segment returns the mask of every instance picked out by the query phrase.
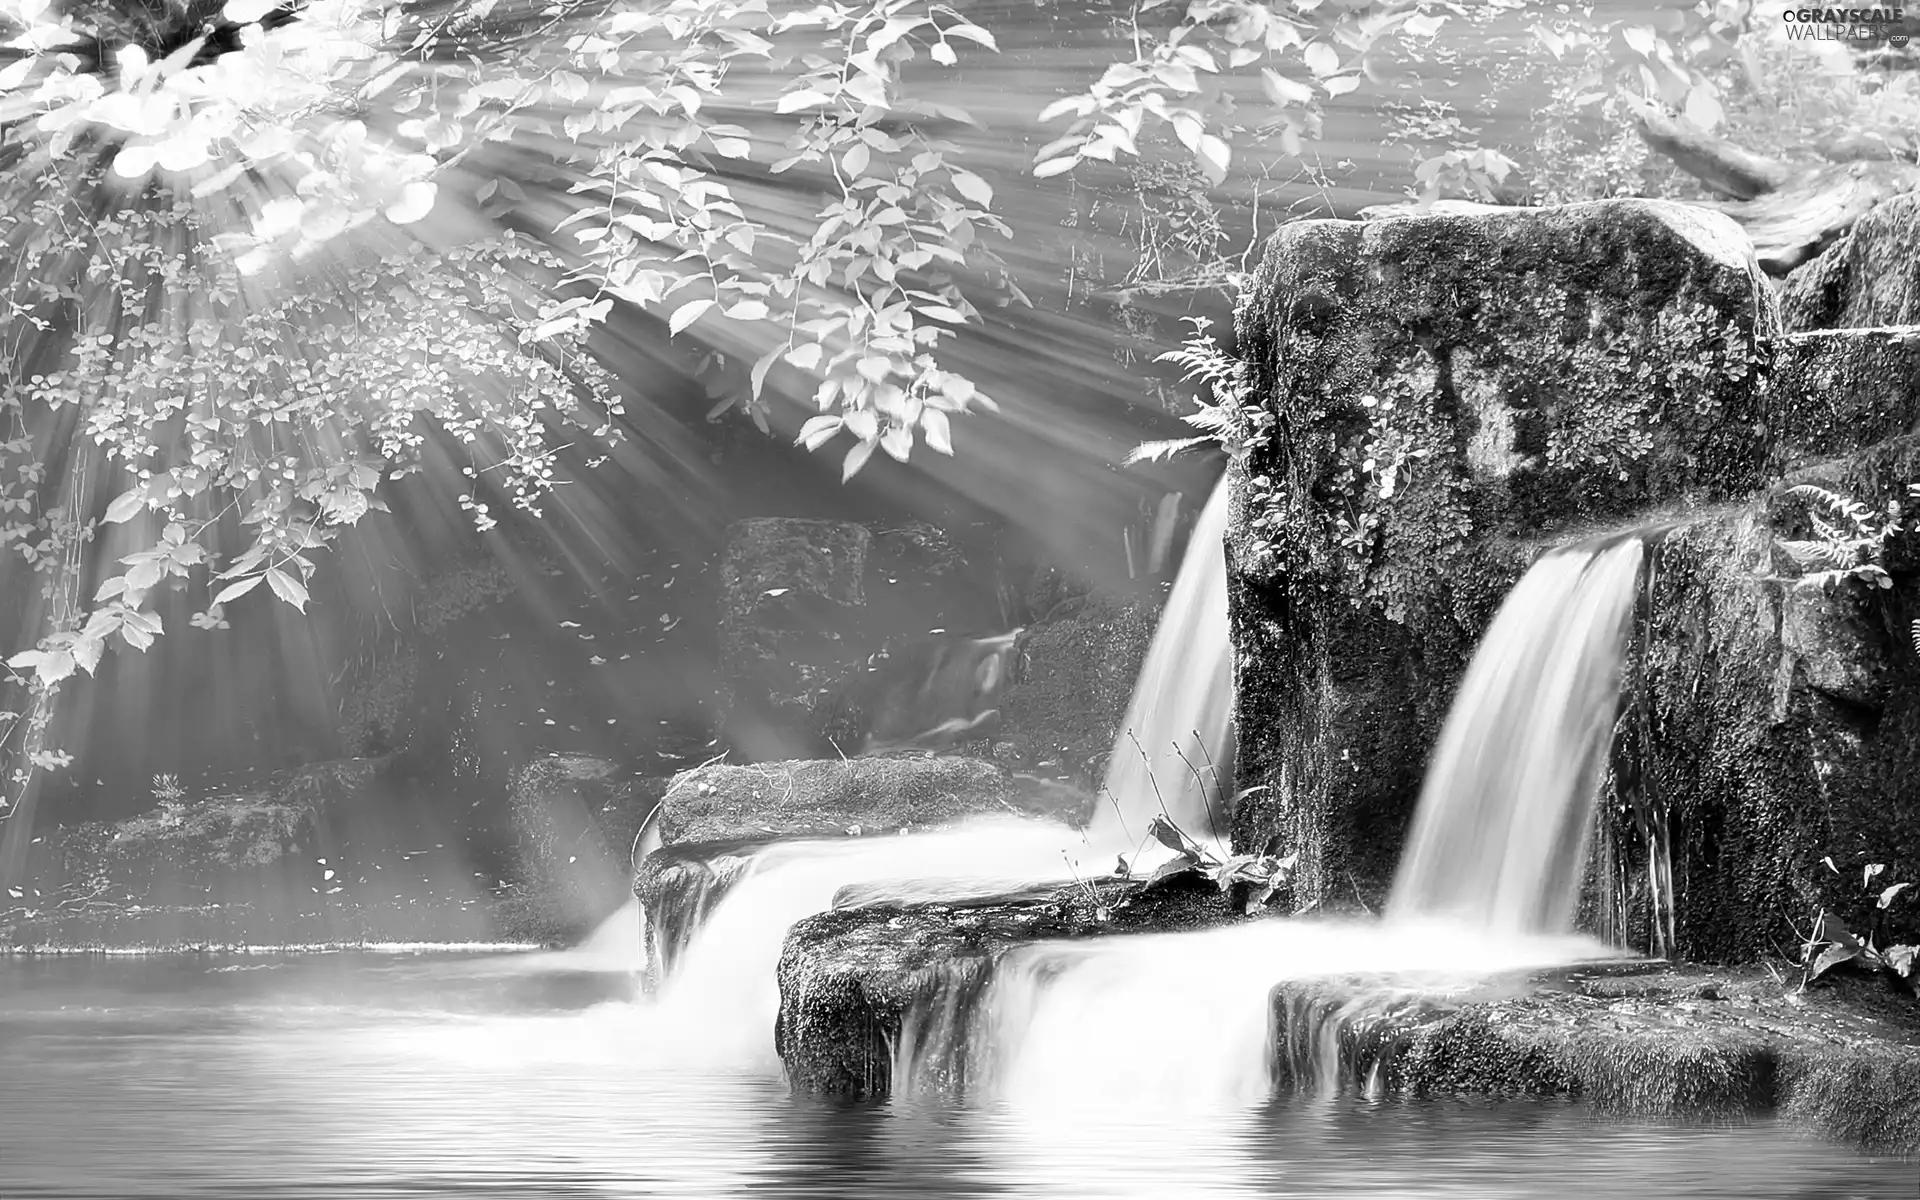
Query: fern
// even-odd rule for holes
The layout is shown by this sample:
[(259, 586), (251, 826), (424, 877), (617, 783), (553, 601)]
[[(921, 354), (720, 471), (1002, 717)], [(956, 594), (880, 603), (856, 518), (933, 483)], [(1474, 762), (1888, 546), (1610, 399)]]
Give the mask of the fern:
[(1179, 348), (1160, 353), (1154, 361), (1180, 366), (1183, 382), (1204, 384), (1204, 394), (1195, 397), (1196, 410), (1182, 417), (1184, 422), (1203, 432), (1200, 436), (1147, 442), (1130, 451), (1125, 463), (1162, 460), (1210, 442), (1219, 444), (1235, 457), (1243, 455), (1265, 427), (1258, 412), (1246, 404), (1249, 386), (1246, 364), (1221, 348), (1209, 330), (1212, 322), (1208, 317), (1187, 318), (1194, 329)]
[(1144, 442), (1130, 451), (1124, 460), (1124, 465), (1165, 460), (1194, 447), (1217, 439), (1203, 435), (1192, 437)]

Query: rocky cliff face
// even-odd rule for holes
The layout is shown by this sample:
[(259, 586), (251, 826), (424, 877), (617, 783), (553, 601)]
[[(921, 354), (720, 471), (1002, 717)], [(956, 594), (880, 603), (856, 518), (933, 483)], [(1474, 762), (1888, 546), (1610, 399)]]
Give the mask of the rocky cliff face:
[[(1920, 411), (1910, 341), (1900, 331), (1783, 336), (1774, 297), (1732, 224), (1663, 202), (1614, 201), (1543, 210), (1294, 224), (1275, 236), (1238, 320), (1241, 350), (1252, 366), (1254, 449), (1238, 469), (1229, 552), (1242, 787), (1265, 784), (1236, 815), (1235, 844), (1254, 852), (1273, 842), (1301, 853), (1297, 906), (1381, 897), (1389, 884), (1430, 746), (1475, 643), (1518, 574), (1545, 548), (1606, 530), (1661, 526), (1651, 563), (1602, 844), (1606, 880), (1588, 916), (1644, 941), (1676, 913), (1680, 953), (1749, 957), (1812, 916), (1808, 904), (1854, 902), (1864, 860), (1920, 874), (1911, 832), (1920, 804), (1913, 765), (1919, 660), (1903, 638), (1920, 593), (1906, 534), (1878, 540), (1890, 587), (1841, 578), (1822, 591), (1780, 543), (1809, 537), (1808, 500), (1781, 490), (1788, 473), (1880, 511), (1917, 472), (1912, 431)], [(1673, 895), (1646, 885), (1648, 848), (1673, 863)]]

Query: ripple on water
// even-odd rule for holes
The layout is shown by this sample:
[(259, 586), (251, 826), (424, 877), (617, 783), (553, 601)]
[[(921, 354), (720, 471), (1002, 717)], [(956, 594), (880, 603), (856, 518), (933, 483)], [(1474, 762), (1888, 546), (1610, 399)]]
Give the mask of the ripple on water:
[[(50, 974), (0, 963), (0, 1193), (8, 1200), (174, 1200), (429, 1197), (815, 1197), (856, 1200), (907, 1197), (1309, 1197), (1533, 1199), (1570, 1186), (1591, 1197), (1673, 1198), (1747, 1196), (1791, 1200), (1912, 1197), (1916, 1169), (1789, 1136), (1770, 1124), (1720, 1129), (1592, 1123), (1570, 1105), (1289, 1103), (1216, 1111), (1100, 1105), (961, 1110), (920, 1104), (841, 1106), (794, 1099), (774, 1073), (658, 1066), (662, 1031), (645, 1006), (610, 994), (594, 999), (521, 964), (445, 958), (394, 962), (360, 958), (283, 960), (274, 971), (219, 971), (220, 962), (68, 963)], [(1177, 1020), (1137, 1037), (1181, 1038)]]

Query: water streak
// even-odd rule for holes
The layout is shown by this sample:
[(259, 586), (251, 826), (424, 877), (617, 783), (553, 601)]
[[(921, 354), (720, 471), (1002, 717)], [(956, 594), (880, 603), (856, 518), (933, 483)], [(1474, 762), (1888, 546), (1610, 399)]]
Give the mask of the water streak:
[(1626, 641), (1644, 549), (1638, 537), (1581, 546), (1547, 554), (1528, 571), (1500, 608), (1466, 672), (1434, 752), (1388, 909), (1392, 918), (1443, 916), (1505, 932), (1561, 932), (1569, 927), (1576, 907), (1592, 814), (1617, 714)]
[(772, 843), (757, 853), (685, 945), (655, 1002), (662, 1046), (690, 1064), (711, 1067), (777, 1069), (771, 1037), (779, 1002), (776, 970), (787, 931), (800, 919), (829, 910), (841, 888), (913, 880), (937, 884), (969, 881), (976, 894), (1004, 887), (1006, 879), (1067, 882), (1076, 874), (1066, 855), (1084, 849), (1081, 834), (1061, 824), (1018, 818), (983, 818), (949, 830), (918, 835)]
[(1293, 981), (1391, 975), (1442, 988), (1496, 974), (1609, 956), (1607, 948), (1583, 938), (1505, 935), (1445, 922), (1368, 923), (1300, 920), (1264, 920), (1199, 932), (1135, 935), (1021, 946), (1000, 960), (982, 999), (940, 998), (926, 1008), (904, 1039), (894, 1076), (902, 1093), (939, 1093), (960, 1076), (970, 1098), (1039, 1113), (1080, 1113), (1110, 1109), (1190, 1111), (1235, 1109), (1263, 1102), (1272, 1094), (1280, 1048), (1273, 1045), (1275, 985)]
[(1232, 647), (1229, 635), (1224, 541), (1229, 507), (1229, 487), (1223, 476), (1199, 516), (1134, 689), (1131, 702), (1108, 761), (1102, 804), (1088, 830), (1094, 844), (1138, 844), (1153, 816), (1164, 813), (1197, 839), (1224, 833), (1231, 774)]

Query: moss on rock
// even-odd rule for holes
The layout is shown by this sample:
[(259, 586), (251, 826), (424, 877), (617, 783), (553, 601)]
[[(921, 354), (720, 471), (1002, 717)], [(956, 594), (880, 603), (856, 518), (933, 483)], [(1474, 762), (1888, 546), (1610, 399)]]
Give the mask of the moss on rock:
[(1012, 778), (996, 764), (971, 759), (943, 756), (782, 761), (741, 767), (715, 763), (675, 775), (662, 800), (661, 835), (664, 843), (722, 842), (761, 837), (838, 837), (856, 828), (867, 834), (940, 826), (980, 813), (1016, 811)]
[(1230, 918), (1223, 896), (1209, 882), (1171, 881), (1150, 889), (1135, 883), (1103, 881), (1088, 887), (1042, 889), (1016, 896), (983, 897), (955, 904), (877, 904), (841, 908), (796, 922), (786, 939), (778, 969), (781, 999), (775, 1042), (793, 1087), (804, 1092), (852, 1098), (886, 1096), (894, 1091), (895, 1056), (904, 1039), (913, 1043), (920, 1083), (948, 1092), (964, 1091), (969, 1058), (966, 1036), (973, 1012), (991, 982), (995, 964), (1008, 950), (1040, 941), (1218, 923)]
[(1909, 193), (1880, 202), (1820, 255), (1788, 276), (1781, 293), (1781, 310), (1787, 328), (1795, 331), (1920, 324), (1920, 258), (1914, 251), (1920, 244), (1920, 194)]
[(1483, 215), (1424, 215), (1373, 222), (1299, 221), (1274, 236), (1237, 322), (1242, 356), (1250, 363), (1253, 401), (1270, 430), (1236, 471), (1229, 553), (1241, 786), (1266, 785), (1235, 817), (1235, 847), (1254, 852), (1274, 842), (1301, 853), (1297, 905), (1384, 892), (1430, 745), (1473, 647), (1504, 594), (1543, 544), (1662, 505), (1735, 496), (1761, 485), (1768, 459), (1764, 370), (1777, 325), (1766, 284), (1736, 228), (1721, 219), (1660, 202), (1613, 201)]
[(1920, 1150), (1920, 1010), (1881, 1002), (1863, 986), (1792, 992), (1769, 976), (1599, 967), (1443, 989), (1426, 989), (1379, 980), (1319, 980), (1284, 984), (1274, 990), (1275, 1075), (1282, 1088), (1355, 1087), (1390, 1096), (1576, 1097), (1605, 1115), (1636, 1118), (1724, 1119), (1771, 1111), (1814, 1131), (1879, 1150), (1910, 1153)]

